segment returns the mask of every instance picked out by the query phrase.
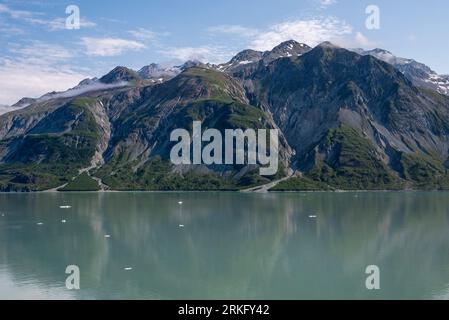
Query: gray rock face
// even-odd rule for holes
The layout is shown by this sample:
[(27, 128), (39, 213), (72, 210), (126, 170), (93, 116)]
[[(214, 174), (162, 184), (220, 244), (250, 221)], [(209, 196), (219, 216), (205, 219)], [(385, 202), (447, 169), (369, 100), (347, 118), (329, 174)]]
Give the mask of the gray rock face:
[(251, 103), (270, 111), (290, 144), (296, 152), (296, 159), (299, 165), (303, 164), (308, 154), (317, 147), (330, 129), (338, 127), (342, 123), (359, 131), (376, 146), (383, 161), (390, 162), (393, 149), (398, 152), (432, 154), (436, 153), (447, 159), (448, 149), (449, 99), (439, 96), (432, 96), (414, 86), (403, 74), (392, 66), (369, 55), (363, 56), (326, 43), (315, 48), (303, 56), (278, 60), (267, 66), (259, 65), (258, 69), (247, 75), (242, 75), (241, 80), (252, 97)]

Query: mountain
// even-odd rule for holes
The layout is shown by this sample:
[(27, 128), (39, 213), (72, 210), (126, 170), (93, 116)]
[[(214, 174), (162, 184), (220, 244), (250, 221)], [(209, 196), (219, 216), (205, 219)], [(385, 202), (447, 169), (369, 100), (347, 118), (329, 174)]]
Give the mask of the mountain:
[(0, 105), (0, 115), (6, 113), (11, 112), (18, 109), (24, 108), (30, 105), (35, 102), (36, 102), (36, 99), (28, 98), (23, 98), (19, 100), (19, 101), (12, 105), (11, 106), (7, 105)]
[(270, 51), (265, 52), (263, 55), (263, 60), (265, 64), (268, 64), (275, 60), (280, 58), (291, 57), (295, 57), (300, 56), (310, 51), (312, 49), (308, 45), (294, 41), (295, 40), (291, 40), (282, 43), (274, 48)]
[(100, 79), (100, 82), (107, 84), (109, 84), (123, 82), (138, 81), (142, 79), (140, 75), (136, 72), (135, 71), (125, 67), (119, 66), (118, 66), (111, 71)]
[(143, 78), (151, 81), (158, 82), (163, 82), (167, 80), (171, 79), (176, 76), (182, 71), (181, 68), (177, 67), (164, 68), (158, 65), (158, 64), (153, 63), (149, 65), (142, 67), (138, 72), (139, 75)]
[(0, 105), (0, 115), (11, 111), (13, 110), (10, 106), (6, 105)]
[(438, 92), (442, 94), (449, 95), (449, 77), (446, 75), (439, 75), (429, 67), (424, 64), (411, 59), (397, 57), (390, 52), (389, 51), (377, 48), (372, 50), (366, 51), (362, 49), (355, 49), (354, 51), (362, 55), (371, 55), (377, 58), (393, 65), (399, 70), (417, 86), (427, 88)]
[(248, 75), (244, 74), (240, 80), (244, 83), (251, 99), (250, 103), (270, 112), (296, 154), (292, 164), (315, 180), (345, 189), (394, 188), (398, 183), (404, 187), (401, 180), (407, 180), (406, 184), (417, 185), (432, 181), (438, 185), (447, 185), (447, 171), (449, 115), (449, 98), (434, 92), (416, 87), (398, 70), (391, 65), (369, 55), (363, 56), (325, 42), (301, 57), (277, 60), (268, 66), (262, 66)]
[(36, 99), (27, 97), (21, 99), (10, 107), (14, 108), (18, 108), (17, 109), (26, 107), (36, 102)]
[[(97, 81), (83, 83), (89, 87), (99, 83), (110, 86), (90, 90), (78, 95), (54, 95), (52, 99), (37, 101), (25, 108), (0, 116), (0, 191), (29, 191), (50, 189), (67, 184), (66, 190), (82, 189), (82, 185), (101, 184), (102, 188), (118, 190), (237, 190), (268, 183), (286, 176), (290, 169), (296, 171), (295, 176), (278, 184), (274, 190), (433, 189), (449, 189), (449, 98), (430, 88), (419, 86), (394, 64), (371, 54), (361, 54), (325, 42), (312, 49), (296, 42), (286, 42), (269, 52), (243, 51), (226, 64), (217, 66), (192, 62), (179, 68), (179, 73), (156, 83), (149, 80), (163, 68), (153, 64), (138, 72), (119, 66)], [(172, 165), (169, 160), (170, 151), (174, 143), (168, 140), (173, 129), (184, 128), (190, 131), (194, 120), (201, 120), (204, 128), (215, 128), (222, 132), (226, 129), (280, 129), (280, 170), (276, 176), (261, 177), (256, 165)]]
[(18, 102), (7, 108), (3, 108), (4, 112), (0, 112), (0, 114), (6, 113), (11, 111), (25, 108), (32, 105), (60, 98), (69, 98), (74, 97), (94, 91), (101, 91), (125, 87), (131, 82), (144, 82), (144, 79), (140, 78), (133, 70), (122, 67), (118, 67), (100, 79), (96, 78), (82, 80), (78, 85), (65, 91), (59, 92), (53, 91), (45, 94), (38, 98), (31, 98), (25, 97), (19, 100)]

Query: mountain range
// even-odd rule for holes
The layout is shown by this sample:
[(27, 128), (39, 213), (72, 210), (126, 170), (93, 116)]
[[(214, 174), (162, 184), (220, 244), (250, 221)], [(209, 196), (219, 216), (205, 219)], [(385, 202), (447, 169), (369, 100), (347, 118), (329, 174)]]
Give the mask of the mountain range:
[[(226, 63), (218, 65), (189, 61), (180, 66), (165, 68), (153, 63), (137, 71), (124, 67), (117, 67), (103, 77), (83, 80), (78, 86), (65, 92), (53, 92), (36, 99), (24, 98), (10, 108), (18, 109), (0, 116), (0, 191), (38, 191), (56, 189), (63, 191), (104, 190), (243, 190), (268, 184), (273, 191), (302, 190), (356, 190), (449, 189), (449, 76), (439, 75), (425, 65), (411, 59), (399, 58), (385, 50), (347, 49), (325, 42), (313, 48), (295, 41), (287, 41), (266, 52), (244, 50)], [(194, 120), (203, 121), (203, 129), (280, 129), (280, 170), (275, 177), (261, 177), (255, 165), (183, 165), (175, 166), (170, 163), (169, 156), (173, 143), (169, 139), (171, 131), (178, 128), (191, 129)]]

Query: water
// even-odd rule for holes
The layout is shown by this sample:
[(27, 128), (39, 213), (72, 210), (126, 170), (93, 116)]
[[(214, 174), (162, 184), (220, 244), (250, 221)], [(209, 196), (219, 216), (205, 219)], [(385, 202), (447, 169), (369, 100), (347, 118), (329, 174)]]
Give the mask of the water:
[[(144, 193), (0, 194), (0, 299), (281, 299), (449, 299), (449, 193), (424, 193), (321, 193), (249, 194), (227, 193)], [(376, 265), (381, 269), (380, 290), (370, 291), (365, 288), (365, 270), (368, 265)], [(80, 290), (70, 291), (65, 286), (67, 265), (78, 265), (81, 273)], [(64, 210), (59, 206), (72, 206)]]

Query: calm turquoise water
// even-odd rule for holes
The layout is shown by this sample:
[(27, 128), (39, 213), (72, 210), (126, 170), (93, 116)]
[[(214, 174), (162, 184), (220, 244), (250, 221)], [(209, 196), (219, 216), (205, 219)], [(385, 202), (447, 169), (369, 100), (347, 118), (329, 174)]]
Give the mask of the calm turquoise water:
[[(449, 299), (449, 193), (307, 193), (303, 194), (171, 193), (100, 193), (56, 194), (0, 194), (0, 298), (89, 299), (385, 299)], [(365, 286), (365, 268), (369, 265), (379, 265), (381, 290), (369, 292)], [(65, 269), (69, 265), (78, 265), (81, 273), (81, 290), (67, 291)], [(70, 205), (72, 209), (61, 209), (60, 205)]]

